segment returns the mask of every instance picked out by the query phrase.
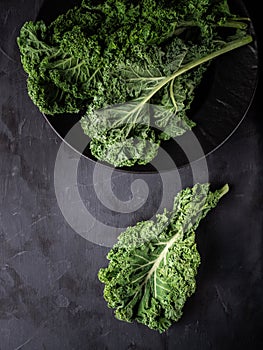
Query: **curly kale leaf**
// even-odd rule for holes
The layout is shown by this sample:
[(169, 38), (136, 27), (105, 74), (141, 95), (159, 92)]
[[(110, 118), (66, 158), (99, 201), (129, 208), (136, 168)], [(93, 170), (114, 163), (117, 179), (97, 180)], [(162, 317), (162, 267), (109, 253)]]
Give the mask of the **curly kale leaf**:
[(188, 188), (182, 191), (175, 197), (173, 210), (170, 212), (166, 211), (156, 217), (156, 221), (149, 221), (139, 222), (136, 226), (127, 228), (119, 237), (117, 243), (108, 254), (109, 263), (108, 267), (100, 269), (98, 276), (100, 281), (105, 284), (104, 297), (109, 307), (115, 309), (115, 314), (118, 319), (129, 322), (137, 321), (155, 330), (163, 332), (169, 328), (173, 323), (181, 318), (186, 300), (195, 292), (196, 286), (195, 278), (200, 262), (200, 258), (195, 241), (195, 232), (201, 219), (205, 217), (210, 210), (215, 207), (220, 199), (228, 190), (228, 185), (214, 192), (209, 191), (209, 184), (197, 184), (192, 188)]
[[(251, 37), (247, 36), (240, 39), (233, 40), (229, 43), (219, 43), (217, 49), (210, 50), (204, 46), (188, 48), (183, 45), (174, 45), (175, 59), (165, 62), (161, 51), (157, 48), (153, 48), (149, 56), (145, 51), (143, 58), (136, 63), (122, 62), (116, 66), (116, 71), (111, 74), (119, 76), (118, 82), (122, 82), (122, 89), (126, 89), (126, 95), (136, 97), (128, 102), (111, 106), (107, 106), (107, 92), (100, 101), (102, 105), (98, 105), (98, 98), (95, 105), (103, 108), (97, 110), (91, 103), (88, 108), (87, 112), (80, 122), (84, 132), (93, 139), (90, 145), (92, 154), (97, 158), (119, 167), (126, 165), (131, 166), (138, 162), (140, 164), (146, 164), (156, 156), (160, 140), (179, 136), (189, 130), (196, 124), (185, 115), (194, 97), (193, 91), (200, 82), (205, 69), (204, 64), (218, 56), (251, 41)], [(150, 142), (152, 152), (142, 153), (147, 149), (141, 144), (145, 145), (146, 140)], [(132, 146), (136, 148), (133, 153), (130, 151)], [(154, 130), (159, 129), (161, 133)], [(176, 39), (177, 44), (180, 39)], [(173, 57), (170, 52), (169, 57)]]
[[(173, 56), (169, 51), (167, 55), (157, 47), (153, 47), (149, 52), (140, 51), (141, 60), (121, 62), (114, 67), (110, 78), (118, 76), (117, 80), (110, 82), (112, 88), (113, 84), (121, 84), (123, 103), (110, 106), (106, 105), (112, 97), (107, 95), (114, 89), (104, 90), (104, 95), (99, 101), (96, 95), (95, 102), (90, 104), (85, 115), (81, 120), (81, 125), (85, 133), (91, 137), (90, 149), (93, 155), (97, 158), (119, 167), (124, 166), (131, 166), (135, 164), (147, 164), (156, 156), (160, 141), (159, 133), (153, 128), (168, 132), (169, 127), (170, 136), (178, 136), (191, 129), (194, 123), (187, 118), (186, 114), (180, 112), (183, 108), (183, 96), (177, 96), (179, 102), (175, 103), (175, 95), (171, 88), (167, 91), (160, 91), (167, 78), (166, 74), (170, 74), (179, 70), (187, 54), (187, 47), (178, 39), (181, 45), (174, 45)], [(109, 83), (106, 74), (106, 82), (102, 86), (106, 87)], [(127, 98), (134, 98), (126, 103)], [(191, 81), (189, 76), (189, 86)], [(105, 76), (102, 80), (103, 84)]]

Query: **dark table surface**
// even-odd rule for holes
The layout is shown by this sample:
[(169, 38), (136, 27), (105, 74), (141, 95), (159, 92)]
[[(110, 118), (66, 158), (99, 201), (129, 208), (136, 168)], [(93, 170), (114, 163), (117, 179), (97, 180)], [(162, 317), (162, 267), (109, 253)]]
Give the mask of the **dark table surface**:
[[(172, 197), (177, 191), (174, 172), (165, 175), (170, 187), (170, 196), (164, 198), (160, 174), (134, 174), (113, 172), (111, 179), (112, 194), (102, 202), (100, 196), (110, 175), (107, 168), (100, 168), (99, 177), (93, 176), (95, 163), (80, 157), (71, 149), (64, 145), (61, 152), (68, 161), (64, 168), (65, 182), (57, 189), (57, 196), (68, 201), (70, 207), (77, 208), (79, 198), (99, 224), (97, 229), (98, 239), (94, 232), (93, 222), (89, 222), (90, 237), (83, 234), (82, 227), (75, 227), (78, 218), (68, 218), (62, 212), (57, 200), (54, 182), (56, 158), (62, 142), (49, 126), (26, 94), (26, 77), (20, 64), (18, 49), (15, 40), (24, 21), (36, 18), (43, 1), (39, 0), (1, 0), (0, 5), (0, 212), (0, 350), (26, 349), (30, 350), (135, 349), (141, 350), (154, 349), (204, 350), (209, 349), (259, 349), (263, 347), (263, 322), (262, 209), (263, 167), (262, 163), (263, 145), (263, 129), (261, 107), (260, 82), (253, 102), (242, 124), (227, 142), (206, 158), (210, 182), (216, 186), (226, 183), (230, 184), (230, 192), (219, 205), (202, 223), (198, 231), (197, 242), (202, 261), (197, 280), (197, 291), (186, 304), (182, 319), (162, 335), (138, 324), (127, 324), (116, 320), (102, 297), (103, 287), (96, 277), (99, 268), (106, 265), (107, 244), (97, 245), (96, 240), (100, 241), (103, 228), (112, 226), (123, 227), (151, 217), (159, 207), (170, 206)], [(148, 184), (149, 196), (146, 203), (132, 213), (123, 213), (109, 209), (106, 205), (119, 206), (118, 202), (132, 199), (132, 188), (139, 204), (142, 198), (134, 183), (136, 179), (142, 179)], [(67, 166), (70, 162), (79, 166), (76, 184), (67, 185)], [(256, 2), (246, 2), (257, 32), (260, 26)], [(192, 182), (190, 166), (179, 170), (180, 178), (184, 187)], [(206, 181), (206, 174), (200, 162), (195, 165), (199, 181)], [(76, 185), (79, 189), (80, 197), (74, 197)]]

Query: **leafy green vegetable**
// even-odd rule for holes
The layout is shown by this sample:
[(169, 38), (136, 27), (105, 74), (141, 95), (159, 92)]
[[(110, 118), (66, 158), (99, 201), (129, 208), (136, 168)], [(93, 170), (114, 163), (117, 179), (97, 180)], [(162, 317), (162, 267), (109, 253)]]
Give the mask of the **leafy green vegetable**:
[(209, 184), (198, 184), (193, 187), (182, 190), (175, 198), (172, 212), (165, 211), (156, 216), (156, 221), (146, 221), (137, 223), (134, 227), (130, 227), (118, 237), (118, 241), (108, 254), (107, 258), (110, 260), (108, 267), (100, 269), (98, 276), (100, 281), (105, 284), (104, 297), (110, 308), (114, 308), (116, 317), (121, 320), (131, 322), (135, 320), (146, 325), (150, 328), (162, 332), (168, 329), (173, 323), (181, 318), (186, 300), (195, 292), (196, 284), (195, 278), (200, 261), (200, 257), (195, 242), (195, 233), (200, 221), (211, 209), (215, 207), (222, 196), (229, 191), (228, 185), (214, 192), (209, 191)]
[[(93, 154), (99, 159), (119, 167), (124, 166), (131, 166), (136, 163), (145, 164), (152, 160), (157, 153), (159, 144), (162, 139), (179, 136), (193, 127), (195, 123), (187, 118), (186, 112), (190, 108), (193, 97), (193, 90), (200, 82), (205, 68), (203, 64), (218, 56), (250, 42), (252, 37), (248, 36), (241, 39), (237, 39), (210, 53), (203, 54), (208, 51), (207, 47), (193, 46), (179, 55), (175, 55), (176, 60), (161, 65), (163, 71), (156, 69), (157, 65), (152, 64), (143, 69), (139, 66), (129, 65), (124, 68), (120, 66), (118, 71), (119, 79), (125, 77), (123, 84), (127, 84), (127, 90), (137, 97), (132, 101), (97, 110), (90, 105), (86, 114), (81, 121), (82, 128), (92, 139), (90, 146)], [(154, 105), (154, 97), (165, 87), (163, 94)], [(165, 77), (164, 71), (168, 72), (173, 67), (172, 74)], [(198, 67), (192, 74), (187, 72)], [(157, 133), (153, 128), (163, 131)], [(148, 150), (144, 149), (146, 144), (149, 145)]]
[(21, 61), (25, 70), (28, 74), (28, 94), (43, 113), (53, 114), (85, 112), (80, 122), (84, 133), (91, 137), (90, 148), (94, 156), (115, 166), (131, 166), (136, 163), (146, 164), (154, 158), (162, 141), (179, 136), (193, 128), (196, 124), (187, 117), (187, 113), (191, 106), (196, 88), (199, 84), (211, 60), (220, 55), (251, 42), (252, 38), (248, 33), (247, 20), (231, 13), (226, 0), (132, 0), (105, 0), (98, 2), (90, 0), (83, 0), (81, 5), (73, 8), (48, 25), (41, 21), (24, 23), (17, 41), (21, 54)]

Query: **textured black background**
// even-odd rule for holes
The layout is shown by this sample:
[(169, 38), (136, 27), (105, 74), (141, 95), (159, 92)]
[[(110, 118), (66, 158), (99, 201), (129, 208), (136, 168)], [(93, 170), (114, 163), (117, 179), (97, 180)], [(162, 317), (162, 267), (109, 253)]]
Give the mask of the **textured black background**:
[[(199, 270), (197, 291), (186, 305), (182, 319), (167, 332), (161, 335), (139, 324), (127, 324), (116, 320), (102, 297), (103, 286), (97, 280), (97, 270), (108, 263), (105, 258), (108, 248), (98, 246), (84, 239), (68, 226), (57, 204), (53, 181), (55, 158), (61, 142), (32, 103), (26, 93), (26, 77), (20, 65), (19, 54), (15, 40), (24, 21), (37, 18), (42, 0), (0, 0), (0, 215), (0, 350), (27, 349), (31, 350), (138, 349), (183, 349), (258, 349), (263, 347), (263, 339), (262, 220), (262, 178), (263, 130), (261, 104), (260, 83), (254, 100), (246, 117), (237, 131), (227, 142), (207, 159), (211, 184), (217, 185), (229, 182), (231, 190), (218, 206), (202, 223), (198, 232), (197, 240), (203, 263)], [(78, 182), (83, 198), (90, 211), (101, 220), (112, 223), (114, 218), (117, 225), (134, 224), (137, 220), (150, 218), (158, 206), (162, 192), (160, 177), (156, 175), (137, 175), (117, 173), (113, 176), (113, 189), (122, 201), (131, 197), (130, 184), (137, 178), (142, 178), (149, 184), (150, 198), (145, 207), (133, 215), (115, 215), (101, 206), (94, 192), (92, 178), (93, 164), (86, 159), (80, 161)], [(260, 11), (255, 1), (245, 1), (259, 36), (260, 22), (257, 17)], [(185, 186), (191, 179), (188, 167), (179, 171)], [(67, 148), (69, 158), (77, 157), (73, 151)]]

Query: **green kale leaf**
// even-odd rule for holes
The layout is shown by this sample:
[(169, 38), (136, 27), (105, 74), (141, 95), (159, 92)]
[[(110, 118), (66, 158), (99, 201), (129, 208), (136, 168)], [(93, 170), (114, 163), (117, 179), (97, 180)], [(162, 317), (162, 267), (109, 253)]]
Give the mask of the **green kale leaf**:
[(119, 236), (118, 241), (109, 252), (107, 257), (110, 262), (108, 267), (100, 269), (98, 276), (99, 280), (105, 284), (104, 297), (109, 307), (115, 309), (116, 318), (129, 322), (136, 321), (162, 333), (170, 327), (173, 323), (181, 318), (186, 300), (195, 292), (196, 286), (195, 278), (201, 259), (195, 241), (195, 232), (201, 219), (205, 217), (210, 210), (216, 206), (222, 196), (229, 191), (228, 184), (213, 193), (209, 188), (209, 184), (198, 184), (193, 187), (182, 190), (175, 198), (172, 212), (166, 211), (162, 214), (157, 215), (155, 221), (151, 220), (137, 223), (134, 227), (129, 227)]
[[(99, 106), (97, 97), (95, 101), (95, 106), (91, 103), (81, 121), (81, 125), (84, 131), (92, 140), (90, 144), (91, 151), (96, 158), (118, 167), (131, 166), (135, 164), (147, 164), (155, 157), (161, 140), (179, 136), (192, 128), (196, 124), (187, 117), (187, 111), (190, 107), (194, 97), (193, 91), (200, 82), (206, 68), (205, 64), (218, 56), (250, 42), (251, 36), (246, 36), (241, 39), (235, 39), (228, 43), (218, 43), (218, 48), (209, 50), (206, 46), (194, 45), (190, 48), (186, 47), (179, 38), (175, 38), (174, 49), (174, 56), (170, 51), (168, 57), (157, 48), (152, 48), (150, 56), (145, 52), (139, 63), (122, 62), (117, 65), (116, 71), (111, 74), (119, 76), (118, 82), (122, 82), (122, 89), (126, 89), (128, 96), (135, 97), (131, 101), (114, 105), (105, 103), (108, 95), (107, 91), (101, 101), (102, 105)], [(145, 148), (146, 142), (151, 148)], [(171, 61), (167, 60), (170, 56)], [(96, 109), (100, 107), (106, 108)]]

